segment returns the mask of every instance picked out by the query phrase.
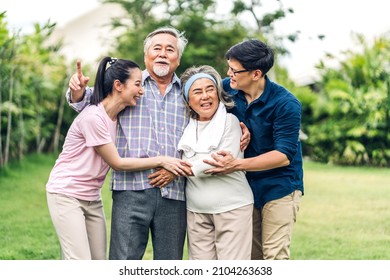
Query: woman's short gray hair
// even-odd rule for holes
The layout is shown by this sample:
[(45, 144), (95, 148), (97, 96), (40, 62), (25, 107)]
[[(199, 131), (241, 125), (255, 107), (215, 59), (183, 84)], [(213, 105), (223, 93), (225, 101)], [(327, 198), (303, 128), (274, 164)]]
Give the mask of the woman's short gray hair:
[(198, 114), (190, 108), (189, 104), (184, 97), (184, 90), (186, 82), (194, 75), (200, 73), (204, 73), (210, 75), (214, 78), (217, 83), (216, 85), (218, 97), (220, 101), (224, 104), (227, 109), (233, 108), (235, 104), (231, 97), (223, 90), (222, 83), (222, 79), (218, 72), (212, 67), (208, 65), (204, 65), (200, 66), (194, 66), (186, 69), (180, 78), (181, 82), (182, 90), (182, 96), (188, 112), (191, 118), (198, 118)]
[(144, 41), (144, 52), (145, 54), (151, 45), (151, 40), (155, 35), (162, 34), (169, 34), (177, 38), (177, 45), (179, 57), (180, 59), (188, 42), (184, 35), (184, 32), (180, 32), (176, 29), (172, 27), (164, 26), (166, 27), (161, 27), (153, 31), (147, 35)]

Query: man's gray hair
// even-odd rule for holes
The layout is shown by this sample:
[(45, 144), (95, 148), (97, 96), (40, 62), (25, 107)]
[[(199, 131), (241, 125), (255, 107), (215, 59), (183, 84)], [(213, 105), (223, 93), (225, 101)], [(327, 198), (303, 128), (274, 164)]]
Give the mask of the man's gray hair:
[(147, 35), (144, 41), (144, 52), (145, 54), (151, 45), (151, 40), (155, 35), (162, 34), (169, 34), (177, 38), (178, 43), (177, 44), (177, 45), (179, 57), (180, 59), (188, 42), (184, 35), (184, 32), (181, 32), (176, 29), (172, 27), (166, 26), (157, 29), (153, 31)]

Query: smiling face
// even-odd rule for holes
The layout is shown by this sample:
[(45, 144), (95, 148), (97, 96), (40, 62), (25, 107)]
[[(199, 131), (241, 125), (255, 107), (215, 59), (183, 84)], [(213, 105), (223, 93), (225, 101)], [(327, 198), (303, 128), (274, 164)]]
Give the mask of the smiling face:
[(250, 87), (252, 79), (251, 80), (251, 75), (253, 71), (247, 70), (245, 69), (239, 61), (234, 59), (230, 59), (229, 61), (228, 59), (228, 69), (227, 74), (230, 78), (230, 84), (231, 88), (244, 91), (248, 88)]
[(177, 45), (178, 43), (177, 38), (170, 34), (162, 33), (156, 35), (151, 39), (151, 43), (149, 47), (145, 53), (144, 60), (146, 68), (150, 74), (159, 77), (170, 77), (176, 70), (180, 63), (180, 59)]
[(213, 81), (207, 78), (198, 78), (192, 85), (189, 90), (188, 98), (189, 100), (189, 105), (199, 116), (199, 121), (206, 121), (211, 120), (218, 108), (219, 104), (219, 100), (216, 87)]
[(138, 99), (143, 95), (144, 91), (143, 87), (142, 86), (142, 73), (140, 69), (136, 68), (133, 68), (135, 69), (130, 70), (130, 78), (126, 80), (126, 83), (121, 85), (122, 86), (122, 90), (121, 91), (122, 97), (127, 106), (136, 106), (137, 102)]

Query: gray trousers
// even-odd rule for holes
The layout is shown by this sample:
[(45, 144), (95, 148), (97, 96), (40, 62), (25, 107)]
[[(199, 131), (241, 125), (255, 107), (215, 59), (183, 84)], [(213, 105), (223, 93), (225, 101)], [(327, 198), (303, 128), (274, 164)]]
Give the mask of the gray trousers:
[(185, 202), (162, 198), (158, 187), (139, 191), (113, 191), (112, 197), (113, 197), (109, 259), (114, 260), (142, 260), (147, 246), (150, 230), (152, 239), (153, 251), (153, 260), (181, 260), (183, 256), (183, 252), (186, 230), (186, 206)]

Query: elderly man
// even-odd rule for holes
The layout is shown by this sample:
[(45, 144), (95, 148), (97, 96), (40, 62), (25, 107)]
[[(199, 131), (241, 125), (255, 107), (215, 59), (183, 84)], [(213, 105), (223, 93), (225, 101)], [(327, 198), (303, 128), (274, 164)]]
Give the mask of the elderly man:
[[(150, 230), (152, 239), (154, 260), (182, 259), (186, 230), (186, 209), (184, 191), (185, 177), (176, 177), (165, 169), (128, 172), (112, 170), (111, 185), (113, 201), (109, 259), (142, 259), (147, 245)], [(180, 60), (188, 40), (176, 29), (169, 27), (162, 27), (148, 34), (144, 42), (144, 60), (146, 68), (143, 72), (143, 84), (145, 91), (144, 95), (135, 107), (125, 109), (119, 116), (118, 121), (116, 146), (121, 157), (153, 157), (159, 155), (180, 157), (177, 148), (178, 143), (188, 120), (181, 94), (181, 87), (180, 82), (175, 72), (180, 63)], [(72, 77), (69, 84), (70, 90), (67, 94), (68, 101), (73, 108), (80, 112), (88, 103), (93, 89), (87, 87), (89, 78), (84, 76), (79, 65), (78, 70)], [(160, 188), (153, 187), (163, 185), (167, 186)]]

